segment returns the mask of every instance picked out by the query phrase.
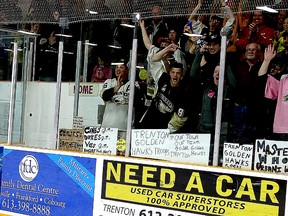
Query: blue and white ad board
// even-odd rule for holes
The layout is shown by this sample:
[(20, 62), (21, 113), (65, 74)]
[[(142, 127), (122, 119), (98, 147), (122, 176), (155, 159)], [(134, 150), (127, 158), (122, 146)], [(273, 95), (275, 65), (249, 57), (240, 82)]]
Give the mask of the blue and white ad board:
[(67, 152), (43, 150), (44, 149), (35, 149), (12, 147), (4, 147), (3, 164), (1, 186), (1, 210), (8, 212), (12, 212), (24, 215), (53, 215), (57, 216), (62, 215), (69, 215), (73, 216), (82, 215), (84, 211), (86, 215), (93, 215), (93, 209), (95, 185), (96, 162), (96, 158), (89, 157), (89, 155), (74, 154)]

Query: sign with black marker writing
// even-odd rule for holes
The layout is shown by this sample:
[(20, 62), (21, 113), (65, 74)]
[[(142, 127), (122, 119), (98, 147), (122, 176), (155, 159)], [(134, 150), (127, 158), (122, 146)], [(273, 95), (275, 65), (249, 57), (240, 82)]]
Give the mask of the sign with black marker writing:
[(208, 165), (209, 161), (210, 139), (210, 134), (170, 134), (168, 139), (167, 142), (168, 146), (170, 146), (170, 161), (181, 162), (187, 162), (197, 164)]
[(235, 168), (240, 169), (245, 169), (250, 170), (253, 168), (252, 167), (253, 145), (251, 145), (245, 144), (241, 145), (237, 143), (224, 143), (223, 154), (223, 167)]
[(82, 151), (83, 147), (83, 129), (60, 129), (59, 132), (59, 149), (64, 150), (69, 150)]
[(132, 130), (131, 149), (131, 156), (147, 158), (161, 159), (166, 160), (178, 162), (184, 162), (195, 163), (199, 164), (208, 165), (209, 158), (210, 140), (210, 134), (170, 134), (169, 130), (165, 129), (161, 130), (146, 129), (144, 130)]
[(116, 128), (104, 128), (99, 126), (97, 127), (85, 127), (84, 130), (83, 152), (88, 152), (100, 154), (105, 154), (116, 155), (116, 147), (117, 141), (118, 129)]
[(73, 116), (73, 129), (83, 129), (83, 117), (79, 116), (75, 116), (74, 118)]
[(255, 170), (264, 171), (276, 173), (288, 173), (288, 150), (287, 141), (262, 140), (256, 140), (255, 151), (254, 171)]

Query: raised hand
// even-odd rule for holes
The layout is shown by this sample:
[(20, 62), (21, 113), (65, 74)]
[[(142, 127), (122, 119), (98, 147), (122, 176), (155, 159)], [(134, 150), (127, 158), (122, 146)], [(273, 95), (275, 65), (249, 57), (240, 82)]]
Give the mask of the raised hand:
[(118, 92), (118, 91), (121, 87), (123, 84), (123, 79), (121, 75), (121, 73), (117, 78), (117, 86), (114, 87), (114, 93)]
[(270, 61), (269, 62), (276, 56), (276, 52), (274, 48), (274, 45), (271, 44), (269, 45), (265, 48), (264, 56), (264, 60), (266, 61)]
[(140, 20), (139, 23), (139, 24), (142, 30), (143, 27), (145, 30), (145, 24), (144, 20)]
[(203, 0), (198, 0), (198, 4), (200, 5), (203, 4)]
[(253, 22), (249, 24), (248, 27), (252, 33), (253, 32), (256, 31), (256, 24)]

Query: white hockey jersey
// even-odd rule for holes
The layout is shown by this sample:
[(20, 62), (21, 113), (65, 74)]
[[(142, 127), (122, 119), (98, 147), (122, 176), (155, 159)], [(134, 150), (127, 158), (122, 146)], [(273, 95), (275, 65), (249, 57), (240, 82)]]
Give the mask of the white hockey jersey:
[[(127, 128), (128, 111), (129, 95), (130, 87), (130, 83), (129, 81), (122, 85), (115, 95), (114, 94), (110, 100), (105, 102), (105, 109), (101, 126), (107, 128), (117, 128), (120, 130), (126, 130)], [(111, 89), (117, 86), (117, 80), (118, 79), (115, 78), (111, 79), (107, 79), (104, 83), (102, 88), (100, 92), (100, 95), (103, 99), (103, 95), (104, 91)]]

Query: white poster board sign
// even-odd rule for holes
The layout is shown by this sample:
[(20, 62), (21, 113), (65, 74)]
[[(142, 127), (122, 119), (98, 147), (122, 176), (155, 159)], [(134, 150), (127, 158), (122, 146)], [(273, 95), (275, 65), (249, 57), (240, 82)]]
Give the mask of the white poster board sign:
[(171, 161), (178, 162), (185, 162), (204, 165), (208, 165), (209, 161), (210, 141), (210, 134), (170, 134), (167, 143), (169, 147), (170, 145), (170, 156), (169, 160)]
[(74, 118), (73, 116), (73, 129), (83, 129), (83, 117), (79, 116), (75, 116)]
[(131, 145), (131, 156), (149, 158), (155, 158), (162, 159), (169, 156), (169, 150), (170, 152), (169, 146), (165, 145), (167, 141), (169, 134), (169, 130), (167, 129), (160, 130), (146, 129), (144, 130), (132, 130)]
[(263, 140), (256, 140), (255, 149), (255, 154), (254, 152), (255, 157), (254, 162), (254, 170), (265, 171), (275, 173), (287, 173), (288, 171), (288, 142), (286, 141)]
[(158, 159), (167, 160), (177, 162), (185, 162), (199, 164), (208, 165), (209, 160), (210, 140), (210, 134), (170, 134), (168, 129), (158, 130), (148, 129), (143, 130), (132, 130), (131, 147), (131, 156), (138, 157)]
[(223, 150), (223, 165), (221, 166), (225, 167), (250, 170), (252, 169), (253, 145), (245, 144), (241, 145), (237, 143), (224, 143)]
[(97, 127), (85, 127), (84, 130), (83, 152), (88, 152), (100, 154), (105, 154), (116, 155), (116, 146), (117, 142), (118, 130), (117, 128), (104, 128), (99, 126)]

